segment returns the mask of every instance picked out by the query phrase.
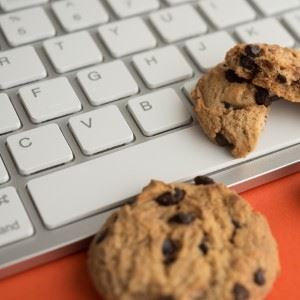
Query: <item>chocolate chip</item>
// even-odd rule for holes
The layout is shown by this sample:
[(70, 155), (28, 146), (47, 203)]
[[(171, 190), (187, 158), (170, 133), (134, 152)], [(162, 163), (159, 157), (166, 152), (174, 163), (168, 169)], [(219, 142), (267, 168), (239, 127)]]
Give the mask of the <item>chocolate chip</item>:
[(258, 72), (258, 67), (254, 61), (251, 57), (245, 55), (241, 55), (240, 60), (240, 65), (244, 68), (248, 70), (254, 75)]
[(247, 81), (243, 78), (238, 76), (234, 71), (235, 70), (229, 69), (225, 71), (225, 77), (227, 80), (228, 81), (232, 83), (243, 83)]
[(285, 76), (280, 74), (278, 74), (276, 79), (278, 82), (283, 84), (287, 82), (287, 80)]
[(250, 294), (248, 290), (241, 284), (240, 283), (236, 283), (233, 288), (232, 292), (234, 296), (234, 300), (246, 300), (250, 298)]
[(226, 102), (223, 102), (225, 109), (229, 109), (234, 107), (230, 104), (231, 103)]
[(259, 46), (251, 44), (252, 45), (247, 45), (245, 48), (245, 54), (246, 52), (247, 56), (249, 56), (255, 58), (253, 57), (258, 57), (260, 54), (261, 50)]
[(226, 138), (223, 134), (219, 132), (218, 134), (217, 132), (215, 139), (217, 144), (222, 147), (231, 146), (233, 145), (226, 139)]
[(271, 103), (269, 96), (269, 94), (268, 90), (265, 89), (260, 87), (256, 87), (255, 98), (255, 100), (258, 105), (262, 105), (269, 106)]
[(207, 254), (209, 250), (208, 241), (208, 237), (209, 236), (205, 235), (204, 236), (200, 244), (199, 243), (199, 248), (204, 255), (208, 255)]
[(174, 215), (170, 218), (169, 217), (168, 223), (184, 224), (185, 225), (191, 224), (196, 218), (196, 214), (192, 213), (188, 213), (180, 212)]
[(240, 229), (242, 227), (240, 223), (239, 222), (239, 221), (233, 219), (232, 222), (232, 223), (236, 229)]
[(162, 252), (165, 258), (164, 259), (164, 264), (168, 265), (172, 263), (176, 260), (176, 256), (179, 249), (178, 244), (174, 242), (174, 241), (170, 239), (166, 239), (163, 243), (162, 248)]
[(254, 274), (254, 281), (256, 284), (260, 286), (264, 285), (266, 281), (265, 276), (265, 271), (263, 269), (259, 268)]
[(215, 183), (213, 179), (212, 179), (207, 176), (198, 176), (194, 178), (194, 181), (196, 185), (208, 185), (213, 184)]
[(177, 205), (175, 204), (177, 204), (184, 199), (185, 193), (185, 191), (178, 188), (177, 189), (176, 187), (174, 192), (168, 191), (170, 192), (165, 192), (156, 198), (155, 201), (159, 204), (163, 206)]
[(99, 234), (96, 238), (95, 242), (97, 245), (104, 241), (108, 234), (108, 230), (106, 227), (106, 229), (99, 233)]

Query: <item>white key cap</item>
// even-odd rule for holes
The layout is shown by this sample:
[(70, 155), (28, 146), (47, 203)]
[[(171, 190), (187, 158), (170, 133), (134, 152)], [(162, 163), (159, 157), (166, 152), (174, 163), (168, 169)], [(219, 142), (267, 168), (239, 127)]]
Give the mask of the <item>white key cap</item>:
[(263, 14), (269, 16), (287, 10), (294, 8), (299, 7), (300, 3), (299, 0), (252, 0), (253, 3), (260, 9)]
[(222, 61), (224, 60), (225, 54), (230, 48), (234, 46), (236, 42), (234, 40), (227, 32), (223, 31), (218, 32), (214, 33), (204, 36), (195, 38), (186, 42), (185, 46), (189, 54), (201, 70), (206, 71)]
[(55, 123), (47, 126), (37, 128), (8, 137), (7, 144), (12, 155), (17, 165), (19, 172), (23, 175), (29, 175), (33, 173), (66, 163), (72, 160), (73, 156), (72, 152), (59, 128)]
[[(149, 183), (152, 178), (161, 179), (167, 182), (181, 181), (191, 179), (197, 175), (210, 173), (254, 158), (300, 142), (299, 131), (299, 106), (279, 101), (272, 104), (272, 113), (269, 118), (257, 149), (245, 159), (236, 159), (231, 156), (228, 150), (211, 143), (202, 133), (199, 126), (188, 128), (159, 137), (148, 141), (89, 161), (42, 177), (31, 180), (28, 184), (29, 191), (41, 215), (44, 222), (48, 228), (55, 228), (98, 212), (108, 207), (112, 207), (121, 201), (139, 193), (142, 187)], [(117, 167), (117, 173), (113, 170)]]
[(33, 123), (38, 123), (46, 121), (73, 113), (81, 110), (81, 103), (69, 82), (65, 77), (61, 77), (24, 87), (19, 90), (19, 94), (26, 109)]
[(200, 34), (207, 32), (207, 25), (193, 7), (188, 5), (180, 6), (164, 9), (152, 14), (150, 17), (150, 19), (157, 30), (165, 41), (169, 43), (173, 42)]
[(289, 13), (285, 14), (284, 19), (285, 22), (293, 32), (299, 40), (300, 38), (300, 10), (296, 10), (296, 11)]
[(114, 147), (120, 146), (133, 141), (134, 137), (132, 132), (119, 110), (116, 106), (109, 106), (96, 110), (71, 118), (69, 122), (70, 127), (78, 142), (83, 153), (87, 155), (91, 155), (103, 151), (110, 149)]
[(109, 16), (101, 3), (97, 0), (65, 0), (63, 1), (57, 1), (52, 4), (53, 11), (60, 22), (65, 31), (69, 32), (81, 29), (107, 22), (109, 20)]
[(138, 93), (139, 89), (137, 84), (122, 61), (114, 61), (109, 63), (89, 68), (78, 73), (77, 77), (80, 84), (92, 105), (99, 105), (116, 100)]
[(22, 203), (14, 187), (8, 187), (6, 188), (0, 189), (0, 247), (19, 240), (32, 236), (34, 232), (32, 225), (30, 221)]
[(110, 6), (111, 6), (115, 13), (119, 18), (123, 18), (136, 15), (139, 14), (145, 13), (159, 8), (160, 4), (158, 0), (112, 0), (108, 1), (108, 2)]
[(170, 5), (175, 5), (184, 3), (189, 2), (196, 1), (194, 0), (165, 0), (166, 3)]
[[(6, 168), (3, 162), (1, 156), (0, 158), (0, 184), (2, 184), (8, 181), (9, 180), (9, 176), (7, 172)], [(0, 206), (1, 208), (1, 204)]]
[(182, 90), (185, 95), (190, 101), (193, 105), (193, 101), (194, 102), (191, 96), (191, 93), (194, 89), (199, 79), (197, 78), (198, 79), (193, 79), (184, 83), (184, 87), (183, 85)]
[(14, 108), (6, 94), (0, 94), (0, 135), (9, 132), (19, 129), (21, 125), (20, 121), (16, 113)]
[(102, 39), (114, 57), (119, 57), (142, 51), (148, 49), (156, 47), (156, 40), (143, 20), (136, 18), (132, 18), (130, 19), (116, 22), (101, 26), (99, 29), (99, 33)]
[(191, 116), (187, 110), (179, 97), (173, 89), (166, 89), (159, 91), (129, 100), (128, 104), (128, 108), (138, 124), (142, 131), (146, 136), (150, 136), (169, 130), (185, 125), (191, 122)]
[(85, 31), (75, 33), (64, 36), (58, 37), (44, 42), (44, 47), (57, 72), (62, 73), (74, 70), (83, 67), (101, 62), (103, 59), (103, 55), (97, 47), (91, 36)]
[(34, 49), (30, 46), (26, 46), (24, 47), (18, 48), (11, 50), (0, 52), (0, 89), (6, 89), (30, 82), (44, 78), (48, 75), (40, 59)]
[(236, 33), (241, 40), (246, 43), (261, 43), (278, 44), (282, 46), (288, 47), (292, 47), (295, 43), (293, 38), (284, 27), (280, 24), (278, 20), (271, 18), (243, 25), (236, 28)]
[(5, 11), (10, 11), (22, 8), (24, 8), (28, 7), (45, 3), (46, 3), (50, 0), (0, 0), (0, 4), (1, 8)]
[(200, 7), (214, 25), (216, 27), (219, 29), (229, 26), (248, 21), (255, 19), (256, 13), (245, 0), (203, 0), (199, 2)]
[(33, 8), (4, 15), (5, 16), (0, 17), (0, 26), (1, 26), (6, 38), (11, 46), (17, 46), (37, 41), (43, 39), (51, 37), (55, 35), (55, 29), (49, 19), (44, 10), (39, 7), (35, 7), (37, 8)]
[(156, 88), (162, 86), (191, 77), (194, 72), (178, 49), (174, 46), (169, 46), (163, 48), (151, 51), (141, 54), (137, 55), (133, 57), (133, 62), (135, 66), (149, 88)]

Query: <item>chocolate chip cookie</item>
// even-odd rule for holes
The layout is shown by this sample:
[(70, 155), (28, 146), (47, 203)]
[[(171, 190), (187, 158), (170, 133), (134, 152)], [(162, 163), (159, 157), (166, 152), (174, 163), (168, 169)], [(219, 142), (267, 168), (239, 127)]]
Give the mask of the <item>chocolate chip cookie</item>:
[(192, 97), (194, 101), (194, 109), (200, 125), (207, 136), (214, 142), (221, 146), (228, 146), (235, 157), (243, 157), (255, 149), (269, 112), (269, 106), (272, 100), (270, 97), (265, 95), (265, 90), (247, 82), (247, 80), (237, 75), (224, 64), (219, 64), (200, 79), (192, 93)]
[(276, 244), (266, 220), (262, 215), (256, 212), (237, 194), (221, 184), (217, 184), (205, 177), (196, 177), (195, 185), (182, 183), (168, 184), (158, 181), (153, 181), (146, 187), (133, 203), (124, 206), (110, 218), (93, 240), (89, 254), (89, 268), (95, 286), (105, 300), (248, 300), (262, 300), (270, 289), (279, 271), (279, 264)]
[(300, 51), (293, 49), (281, 47), (277, 45), (259, 44), (238, 44), (227, 53), (225, 61), (226, 65), (238, 76), (243, 78), (257, 86), (263, 88), (266, 95), (272, 94), (277, 96), (277, 98), (282, 98), (294, 102), (300, 102)]

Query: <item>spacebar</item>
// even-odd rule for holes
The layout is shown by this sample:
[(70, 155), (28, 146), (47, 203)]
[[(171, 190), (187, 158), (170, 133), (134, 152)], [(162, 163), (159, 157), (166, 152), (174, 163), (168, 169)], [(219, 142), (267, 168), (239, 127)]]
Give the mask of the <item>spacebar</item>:
[(207, 173), (240, 161), (234, 159), (223, 149), (207, 141), (198, 127), (191, 127), (139, 144), (121, 150), (48, 175), (29, 181), (28, 189), (46, 226), (51, 229), (61, 226), (120, 204), (122, 200), (127, 199), (140, 192), (141, 188), (152, 179), (159, 179), (169, 182), (190, 179), (199, 174)]

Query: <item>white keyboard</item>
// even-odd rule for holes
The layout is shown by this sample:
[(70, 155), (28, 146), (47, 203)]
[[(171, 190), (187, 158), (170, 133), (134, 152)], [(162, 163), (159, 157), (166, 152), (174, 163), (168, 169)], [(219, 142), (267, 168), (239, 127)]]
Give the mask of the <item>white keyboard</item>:
[(208, 174), (240, 190), (246, 189), (292, 172), (299, 170), (300, 148), (300, 105), (277, 102), (273, 104), (271, 113), (257, 149), (245, 159), (234, 159), (227, 150), (214, 145), (205, 137), (195, 120), (189, 95), (199, 76), (221, 61), (226, 51), (238, 42), (261, 42), (276, 43), (289, 47), (299, 47), (300, 31), (300, 0), (294, 0), (104, 0), (0, 0), (0, 249), (0, 278), (81, 248), (87, 238), (93, 235), (113, 209), (132, 197), (153, 178), (169, 181), (190, 180), (198, 174)]

